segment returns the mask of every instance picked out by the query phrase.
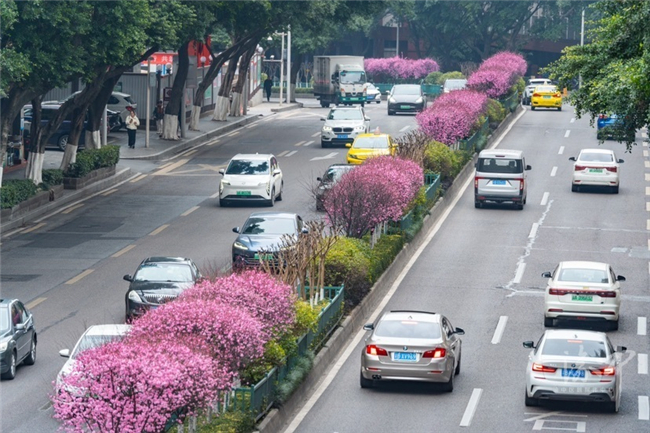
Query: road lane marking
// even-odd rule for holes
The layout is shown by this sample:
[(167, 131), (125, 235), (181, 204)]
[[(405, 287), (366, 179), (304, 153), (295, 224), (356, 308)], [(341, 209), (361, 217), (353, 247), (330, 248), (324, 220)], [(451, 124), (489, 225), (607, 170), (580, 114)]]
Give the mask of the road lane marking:
[[(131, 180), (130, 179), (130, 183), (134, 183), (138, 182), (143, 179), (147, 177), (147, 174), (143, 174), (139, 176)], [(153, 173), (154, 175), (158, 173)]]
[(286, 154), (290, 152), (288, 151), (285, 151), (281, 152), (281, 153), (276, 156), (278, 157), (282, 157), (286, 155)]
[(218, 193), (217, 191), (216, 193), (210, 196), (209, 198), (213, 199), (219, 197), (220, 195), (219, 191)]
[(534, 412), (524, 412), (524, 415), (538, 415), (522, 420), (525, 422), (537, 421), (537, 420), (555, 416), (572, 417), (582, 417), (586, 419), (587, 415), (573, 414), (566, 413), (561, 411), (555, 411), (551, 412), (540, 413)]
[(645, 168), (650, 168), (650, 161), (644, 161)]
[(65, 210), (60, 213), (64, 214), (68, 214), (75, 210), (80, 208), (84, 206), (84, 205), (85, 204), (82, 203), (69, 207)]
[(322, 134), (320, 133), (322, 132), (317, 132), (313, 134), (312, 133), (311, 137), (316, 137)]
[(45, 223), (39, 223), (39, 224), (21, 231), (21, 234), (24, 234), (32, 232), (41, 228), (47, 224)]
[(33, 309), (34, 308), (41, 303), (47, 299), (48, 298), (39, 297), (29, 303), (25, 304), (25, 307), (29, 310)]
[(646, 195), (650, 195), (650, 187), (645, 187), (645, 193)]
[(647, 158), (649, 156), (648, 151), (649, 150), (643, 150), (643, 156)]
[[(574, 431), (578, 433), (582, 433), (586, 432), (586, 422), (582, 421), (576, 421), (554, 420), (547, 420), (541, 419), (536, 421), (532, 429), (533, 431), (550, 430), (557, 430)], [(562, 423), (566, 424), (568, 423), (572, 424), (575, 423), (575, 429), (571, 428), (554, 427), (546, 426), (545, 423)]]
[(513, 283), (518, 284), (520, 283), (524, 273), (526, 267), (526, 263), (525, 262), (521, 262), (518, 266), (516, 272), (513, 282)]
[(568, 129), (565, 133), (564, 138), (568, 138), (570, 134), (571, 131), (569, 130)]
[(115, 188), (113, 189), (112, 189), (101, 194), (103, 196), (107, 196), (112, 194), (118, 191), (118, 190), (119, 189)]
[(647, 138), (647, 133), (643, 131), (641, 133), (642, 138)]
[(556, 175), (558, 167), (556, 166), (555, 165), (552, 169), (550, 176), (553, 177)]
[(256, 122), (254, 122), (244, 128), (250, 129), (256, 126)]
[(289, 152), (285, 155), (283, 156), (287, 157), (290, 157), (298, 152), (299, 151), (296, 150)]
[(650, 202), (646, 202), (646, 210), (650, 212)]
[(199, 206), (195, 206), (182, 213), (181, 216), (187, 216), (196, 210), (199, 209)]
[(207, 142), (207, 146), (210, 146), (219, 142), (219, 139), (216, 139), (212, 141), (208, 143)]
[(645, 175), (645, 179), (646, 181), (650, 181), (650, 173), (646, 173)]
[(639, 406), (638, 412), (639, 410), (638, 419), (641, 420), (650, 420), (650, 400), (648, 396), (638, 396), (638, 408)]
[(564, 146), (560, 146), (558, 153), (559, 155), (560, 153), (560, 155), (564, 153), (565, 146), (564, 148)]
[(647, 220), (646, 230), (650, 231), (650, 219)]
[(638, 354), (637, 359), (638, 357), (638, 374), (643, 374), (647, 375), (648, 373), (648, 355), (646, 354)]
[(332, 152), (327, 155), (320, 157), (315, 157), (310, 159), (310, 161), (315, 161), (320, 160), (331, 159), (335, 157), (338, 153), (339, 152)]
[(401, 132), (405, 132), (407, 130), (412, 126), (409, 125), (407, 125), (403, 127), (399, 130), (400, 134)]
[(154, 236), (160, 233), (168, 227), (169, 227), (169, 224), (165, 224), (156, 229), (149, 234), (149, 236)]
[(74, 284), (93, 272), (95, 270), (91, 269), (87, 269), (75, 277), (69, 280), (64, 284), (69, 285), (70, 285)]
[(643, 336), (646, 335), (647, 331), (647, 318), (645, 317), (638, 317), (637, 322), (637, 335)]
[(494, 344), (498, 344), (501, 340), (503, 334), (508, 320), (508, 316), (500, 316), (499, 320), (492, 339), (491, 343)]
[(180, 159), (180, 160), (173, 163), (151, 174), (154, 175), (164, 175), (186, 164), (189, 160), (190, 159)]
[(306, 147), (314, 143), (314, 142), (315, 141), (311, 140), (307, 142), (302, 146)]
[(570, 123), (574, 123), (576, 119), (575, 118), (571, 118)]
[(304, 144), (305, 142), (306, 141), (301, 141), (295, 144), (293, 145), (297, 147), (298, 147)]
[(236, 130), (238, 131), (234, 131), (228, 134), (225, 134), (226, 137), (231, 137), (236, 135), (240, 133), (240, 131)]
[(540, 203), (540, 205), (545, 206), (547, 204), (549, 197), (549, 192), (545, 192), (543, 195), (542, 199)]
[(184, 154), (184, 156), (189, 156), (197, 152), (199, 150), (195, 149), (193, 150), (192, 150)]
[(528, 238), (534, 238), (536, 237), (539, 226), (539, 223), (533, 223), (531, 229), (531, 230), (529, 233)]
[(126, 247), (115, 253), (110, 257), (115, 258), (119, 257), (124, 254), (136, 247), (136, 245), (135, 244), (131, 244)]
[(473, 391), (459, 426), (466, 427), (470, 426), (471, 422), (476, 410), (482, 394), (482, 389), (476, 387)]

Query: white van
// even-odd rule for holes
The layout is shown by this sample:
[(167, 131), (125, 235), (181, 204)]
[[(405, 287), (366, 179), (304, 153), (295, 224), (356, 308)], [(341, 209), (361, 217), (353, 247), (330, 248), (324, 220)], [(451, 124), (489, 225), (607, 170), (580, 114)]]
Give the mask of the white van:
[(527, 196), (527, 178), (526, 171), (531, 169), (531, 165), (527, 165), (522, 151), (516, 150), (494, 149), (496, 150), (484, 150), (480, 152), (476, 165), (474, 185), (475, 189), (475, 208), (481, 208), (484, 202), (505, 203), (511, 203), (519, 210), (523, 209)]

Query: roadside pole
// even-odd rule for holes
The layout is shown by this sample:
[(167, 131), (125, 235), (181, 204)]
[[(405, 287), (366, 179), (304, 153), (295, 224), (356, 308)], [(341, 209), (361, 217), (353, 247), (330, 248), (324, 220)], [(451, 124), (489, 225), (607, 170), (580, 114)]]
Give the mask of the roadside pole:
[(147, 75), (146, 86), (147, 84), (146, 93), (146, 119), (145, 148), (150, 148), (149, 144), (150, 136), (149, 138), (150, 130), (150, 105), (151, 83), (151, 77), (152, 79), (151, 70), (151, 61), (152, 57), (149, 57), (147, 63)]

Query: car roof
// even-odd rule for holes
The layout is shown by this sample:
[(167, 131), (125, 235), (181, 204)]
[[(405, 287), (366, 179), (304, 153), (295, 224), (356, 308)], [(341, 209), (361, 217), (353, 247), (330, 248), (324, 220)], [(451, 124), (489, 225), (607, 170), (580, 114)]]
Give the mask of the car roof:
[(142, 262), (147, 263), (187, 263), (191, 261), (189, 258), (178, 257), (162, 256), (153, 256), (148, 258), (147, 258)]
[(599, 148), (586, 148), (580, 150), (580, 153), (586, 152), (591, 153), (604, 153), (611, 154), (615, 153), (613, 151), (609, 149)]
[(243, 154), (239, 153), (241, 154), (237, 154), (231, 158), (232, 160), (239, 159), (252, 159), (263, 160), (268, 159), (275, 156), (272, 154), (262, 154), (258, 153), (252, 154)]
[(450, 83), (455, 82), (466, 82), (469, 80), (462, 78), (455, 78), (451, 79), (447, 79), (446, 78), (445, 83), (450, 82)]
[(387, 312), (382, 316), (382, 320), (389, 318), (397, 320), (415, 320), (425, 322), (440, 323), (440, 314), (432, 312), (423, 311), (415, 310), (392, 310)]
[(249, 218), (254, 217), (268, 217), (289, 218), (295, 218), (299, 216), (298, 214), (289, 212), (266, 211), (262, 211), (258, 212), (254, 212), (249, 215)]
[(354, 110), (359, 111), (363, 107), (359, 106), (349, 106), (345, 107), (345, 106), (343, 107), (333, 107), (330, 109), (331, 111), (338, 110), (344, 110), (342, 111), (349, 110)]
[(574, 338), (577, 339), (591, 340), (606, 341), (606, 333), (597, 331), (586, 330), (578, 329), (551, 329), (545, 331), (545, 338), (570, 339)]
[(603, 262), (583, 261), (564, 261), (559, 264), (560, 268), (565, 269), (590, 269), (603, 270), (607, 270), (608, 264)]
[(486, 150), (480, 151), (479, 158), (523, 158), (523, 151), (519, 150), (497, 149), (490, 149)]
[(121, 92), (114, 91), (113, 90), (112, 95), (115, 95), (123, 97), (129, 97), (132, 95)]
[(84, 332), (83, 336), (108, 335), (123, 335), (127, 333), (130, 329), (132, 325), (126, 324), (103, 324), (99, 325), (92, 325)]
[(552, 82), (551, 79), (545, 78), (532, 78), (529, 80), (529, 84), (542, 84), (546, 83), (550, 84)]
[(2, 298), (4, 299), (0, 299), (0, 307), (5, 306), (7, 306), (13, 302), (17, 300), (16, 299)]

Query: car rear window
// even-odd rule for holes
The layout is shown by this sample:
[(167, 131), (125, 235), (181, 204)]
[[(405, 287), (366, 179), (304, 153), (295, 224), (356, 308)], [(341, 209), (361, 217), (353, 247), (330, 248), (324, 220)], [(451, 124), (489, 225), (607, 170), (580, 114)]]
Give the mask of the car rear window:
[(604, 270), (570, 268), (572, 269), (562, 269), (559, 274), (557, 280), (563, 282), (576, 282), (599, 283), (609, 283), (608, 273)]
[(477, 171), (488, 173), (507, 173), (514, 174), (523, 172), (522, 161), (519, 159), (491, 158), (479, 158), (477, 167)]
[(258, 175), (269, 174), (269, 164), (268, 160), (249, 160), (239, 159), (231, 161), (226, 171), (226, 174), (235, 175)]
[(134, 102), (130, 96), (125, 96), (124, 99), (127, 103), (132, 104), (134, 104)]
[(539, 86), (535, 88), (535, 91), (541, 93), (555, 93), (558, 91), (556, 86)]
[(168, 263), (153, 262), (149, 263), (145, 263), (142, 267), (139, 268), (134, 277), (134, 281), (155, 281), (162, 282), (192, 282), (193, 280), (191, 268), (187, 265), (179, 263)]
[(70, 356), (71, 359), (75, 359), (79, 354), (86, 350), (102, 346), (114, 341), (120, 340), (125, 336), (121, 335), (86, 335), (78, 344), (75, 348), (73, 353)]
[(441, 336), (440, 325), (436, 323), (411, 320), (384, 320), (380, 322), (375, 330), (374, 335), (381, 337), (410, 338), (433, 339), (439, 339)]
[(602, 341), (578, 339), (547, 339), (544, 344), (541, 355), (558, 356), (584, 357), (599, 358), (603, 358), (607, 357), (607, 352), (605, 343)]
[(613, 158), (612, 154), (607, 153), (595, 152), (582, 152), (579, 157), (579, 161), (594, 162), (613, 162)]

